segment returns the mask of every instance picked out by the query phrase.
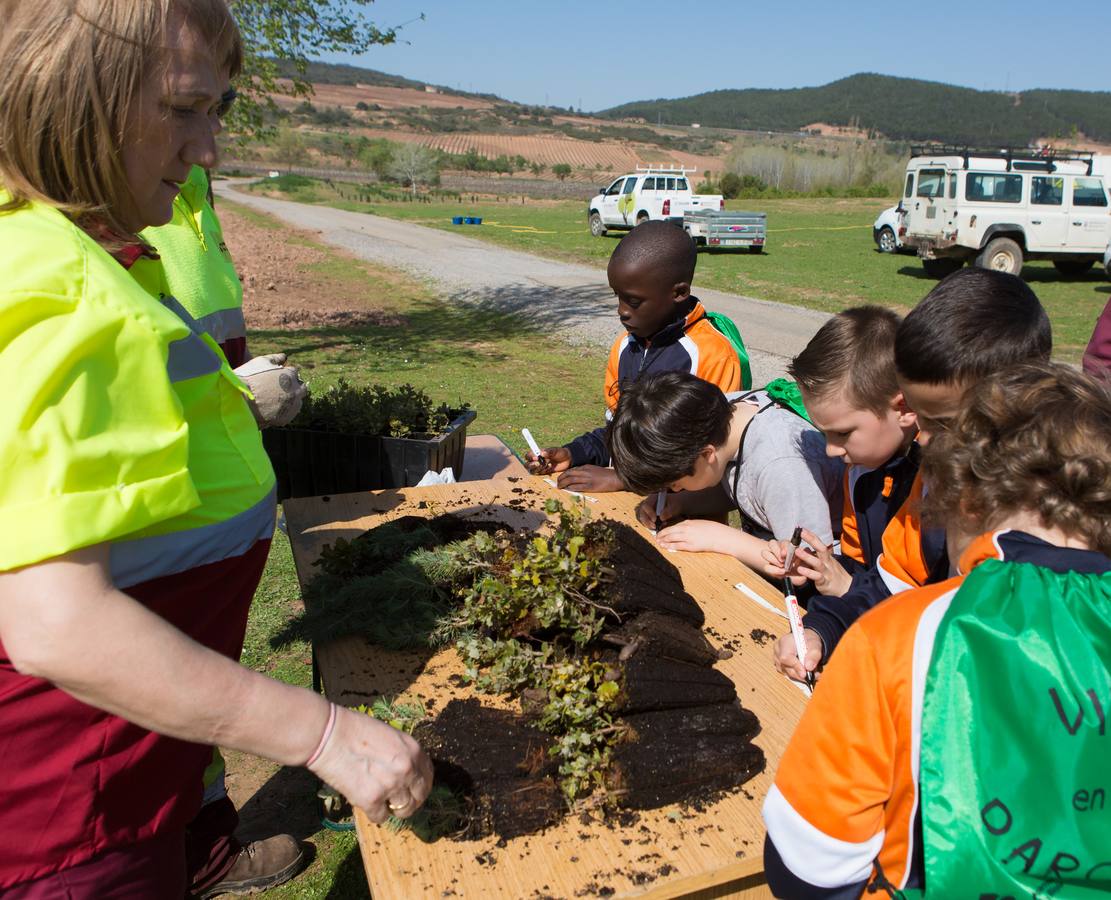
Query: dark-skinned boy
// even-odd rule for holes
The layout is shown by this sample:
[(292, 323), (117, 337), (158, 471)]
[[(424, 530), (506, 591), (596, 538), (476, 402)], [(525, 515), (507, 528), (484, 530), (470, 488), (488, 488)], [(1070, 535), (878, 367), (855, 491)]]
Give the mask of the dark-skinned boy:
[[(675, 371), (689, 372), (720, 387), (724, 393), (740, 390), (742, 365), (730, 341), (714, 328), (698, 299), (690, 294), (697, 256), (693, 243), (683, 230), (663, 221), (650, 221), (637, 226), (620, 242), (611, 256), (606, 276), (618, 302), (618, 315), (624, 330), (612, 344), (605, 377), (604, 395), (607, 422), (618, 400), (621, 384), (637, 380), (641, 375)], [(599, 492), (623, 490), (625, 485), (610, 464), (603, 426), (581, 436), (565, 445), (542, 450), (543, 465), (531, 451), (525, 458), (531, 472), (538, 474), (558, 473), (558, 487), (571, 490)]]

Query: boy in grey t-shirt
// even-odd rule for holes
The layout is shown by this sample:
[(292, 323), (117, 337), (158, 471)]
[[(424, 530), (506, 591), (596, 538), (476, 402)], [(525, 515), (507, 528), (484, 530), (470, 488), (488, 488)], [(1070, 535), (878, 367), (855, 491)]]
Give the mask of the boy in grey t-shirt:
[[(826, 455), (824, 436), (793, 411), (776, 404), (762, 391), (725, 396), (717, 387), (686, 373), (668, 373), (646, 378), (624, 388), (607, 435), (614, 466), (631, 490), (650, 495), (637, 511), (643, 523), (653, 526), (657, 492), (670, 490), (662, 516), (664, 525), (656, 539), (667, 549), (728, 553), (761, 573), (768, 566), (763, 557), (769, 539), (787, 540), (796, 526), (808, 528), (829, 545), (837, 539), (842, 515), (843, 463)], [(743, 531), (707, 518), (734, 510), (740, 511)]]

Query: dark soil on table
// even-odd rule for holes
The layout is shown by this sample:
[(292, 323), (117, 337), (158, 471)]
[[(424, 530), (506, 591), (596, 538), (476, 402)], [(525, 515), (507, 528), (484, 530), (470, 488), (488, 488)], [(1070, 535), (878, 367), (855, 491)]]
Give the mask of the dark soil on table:
[[(761, 729), (755, 714), (741, 707), (733, 682), (713, 665), (731, 653), (713, 646), (702, 631), (704, 616), (696, 601), (685, 591), (678, 570), (633, 527), (611, 522), (616, 543), (609, 559), (619, 578), (607, 587), (601, 602), (613, 610), (611, 625), (586, 652), (606, 665), (621, 688), (612, 708), (617, 726), (624, 729), (605, 779), (605, 790), (618, 809), (649, 809), (680, 802), (696, 803), (740, 786), (765, 769), (764, 753), (751, 742)], [(549, 752), (554, 738), (528, 724), (547, 701), (546, 695), (527, 691), (521, 699), (522, 715), (483, 707), (478, 700), (451, 701), (434, 720), (419, 727), (414, 734), (434, 759), (439, 779), (467, 795), (472, 811), (466, 838), (495, 834), (505, 840), (538, 831), (558, 821), (568, 810), (559, 788), (556, 760)], [(519, 637), (528, 638), (527, 626)]]

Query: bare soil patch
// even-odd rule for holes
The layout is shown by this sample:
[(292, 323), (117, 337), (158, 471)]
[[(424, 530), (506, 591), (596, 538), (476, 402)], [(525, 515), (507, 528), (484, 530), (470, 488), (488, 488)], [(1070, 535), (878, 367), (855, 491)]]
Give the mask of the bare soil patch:
[[(401, 314), (376, 305), (376, 298), (390, 293), (396, 278), (392, 273), (382, 272), (372, 285), (357, 284), (351, 279), (330, 278), (325, 271), (313, 271), (314, 267), (323, 268), (335, 259), (336, 251), (324, 249), (313, 243), (314, 234), (286, 227), (276, 230), (261, 224), (227, 204), (219, 204), (219, 212), (226, 240), (243, 284), (245, 317), (248, 331), (295, 330), (328, 327), (377, 325), (386, 326), (404, 325), (405, 319)], [(351, 267), (364, 268), (366, 264), (352, 260)]]

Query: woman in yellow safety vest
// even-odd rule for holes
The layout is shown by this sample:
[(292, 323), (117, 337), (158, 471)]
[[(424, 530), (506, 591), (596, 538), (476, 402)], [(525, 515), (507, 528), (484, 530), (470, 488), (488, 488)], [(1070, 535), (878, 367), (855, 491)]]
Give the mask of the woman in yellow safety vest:
[(172, 298), (154, 299), (129, 276), (141, 228), (169, 221), (174, 196), (192, 166), (215, 162), (215, 108), (240, 59), (239, 35), (223, 0), (46, 0), (0, 4), (0, 272), (0, 380), (7, 388), (0, 410), (0, 748), (5, 763), (0, 823), (0, 891), (6, 898), (182, 896), (185, 890), (184, 829), (200, 805), (202, 773), (215, 745), (248, 751), (288, 765), (305, 765), (377, 820), (414, 812), (430, 789), (431, 765), (414, 741), (392, 728), (237, 665), (248, 607), (264, 564), (274, 523), (274, 478), (241, 387), (213, 342), (174, 314)]

